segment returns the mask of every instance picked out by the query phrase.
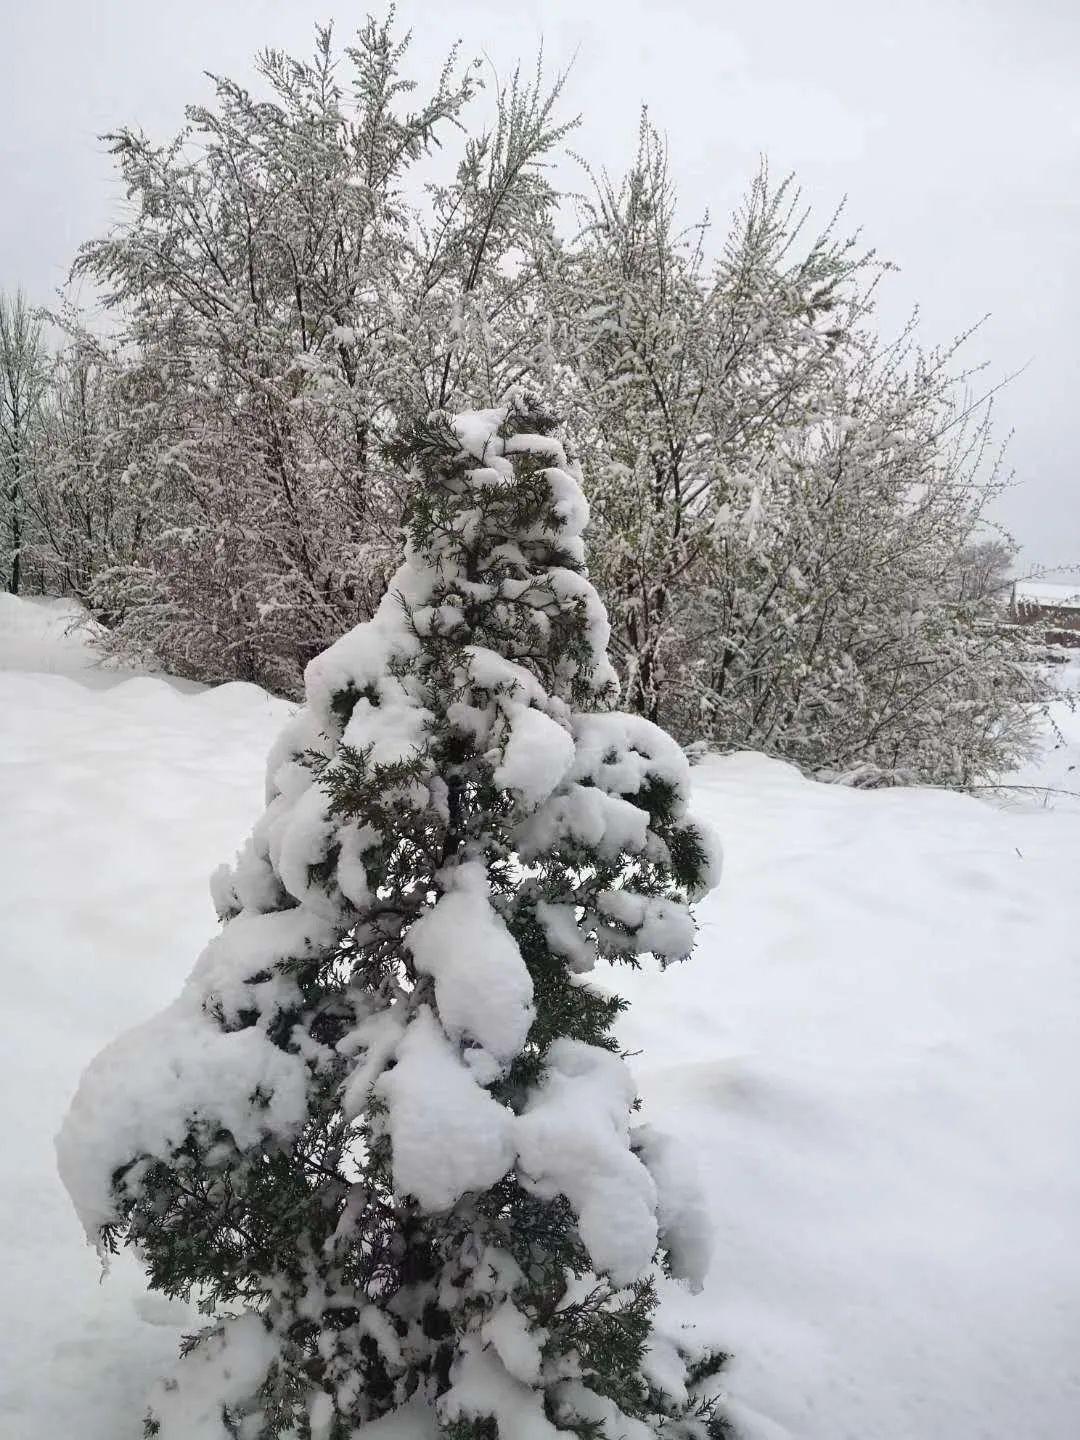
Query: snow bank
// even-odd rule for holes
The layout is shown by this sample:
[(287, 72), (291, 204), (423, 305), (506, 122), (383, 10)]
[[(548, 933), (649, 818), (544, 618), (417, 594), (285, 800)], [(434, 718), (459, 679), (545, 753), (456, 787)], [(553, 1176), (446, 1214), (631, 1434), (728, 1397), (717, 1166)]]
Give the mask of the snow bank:
[[(123, 683), (139, 672), (112, 662), (104, 663), (102, 653), (94, 647), (93, 639), (101, 630), (76, 601), (66, 598), (17, 596), (0, 591), (0, 670), (67, 675), (92, 688), (107, 688)], [(162, 682), (185, 693), (194, 693), (205, 689), (198, 683), (164, 676)]]
[(114, 683), (118, 677), (96, 669), (98, 660), (91, 643), (91, 631), (81, 628), (86, 617), (78, 604), (70, 600), (47, 597), (33, 598), (12, 595), (0, 591), (0, 670), (51, 672), (59, 674), (79, 675), (84, 681)]
[[(188, 694), (165, 680), (110, 675), (108, 685), (88, 688), (84, 676), (56, 673), (71, 655), (55, 655), (56, 630), (47, 627), (25, 656), (34, 674), (0, 668), (0, 761), (4, 770), (4, 837), (0, 845), (0, 953), (5, 981), (5, 1035), (0, 1047), (0, 1093), (9, 1098), (4, 1156), (0, 1164), (0, 1323), (5, 1349), (0, 1371), (0, 1435), (16, 1440), (139, 1440), (150, 1381), (173, 1367), (181, 1333), (200, 1329), (203, 1319), (187, 1307), (150, 1296), (131, 1256), (114, 1258), (105, 1285), (57, 1175), (53, 1138), (84, 1067), (122, 1028), (145, 1020), (173, 998), (194, 954), (217, 927), (206, 886), (207, 855), (232, 853), (260, 802), (264, 753), (291, 708), (249, 685)], [(0, 651), (11, 656), (8, 606), (0, 622)], [(37, 617), (18, 631), (35, 633)]]

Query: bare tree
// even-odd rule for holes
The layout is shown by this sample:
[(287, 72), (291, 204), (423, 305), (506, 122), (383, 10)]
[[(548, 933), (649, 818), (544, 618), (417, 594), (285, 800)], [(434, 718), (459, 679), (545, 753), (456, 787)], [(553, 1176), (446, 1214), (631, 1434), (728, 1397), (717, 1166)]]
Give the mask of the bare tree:
[[(705, 226), (679, 231), (664, 145), (643, 120), (635, 164), (621, 186), (599, 179), (578, 241), (553, 256), (548, 268), (550, 304), (568, 361), (553, 374), (579, 444), (597, 533), (596, 570), (613, 625), (613, 646), (631, 706), (692, 742), (771, 751), (813, 771), (874, 784), (917, 779), (963, 786), (1012, 762), (1025, 745), (1044, 683), (1023, 640), (1002, 631), (987, 606), (996, 555), (973, 550), (1003, 479), (989, 450), (989, 415), (964, 408), (965, 377), (956, 346), (925, 356), (909, 330), (892, 346), (872, 334), (874, 289), (882, 267), (826, 229), (809, 235), (796, 193), (760, 174), (713, 263), (707, 261)], [(974, 560), (990, 567), (975, 585)]]
[(0, 545), (6, 585), (10, 593), (19, 593), (23, 582), (23, 554), (27, 541), (27, 490), (30, 483), (34, 448), (40, 430), (43, 399), (47, 388), (48, 364), (40, 316), (29, 306), (21, 290), (11, 298), (0, 292), (0, 507)]
[[(73, 595), (89, 607), (110, 569), (136, 564), (144, 548), (147, 518), (154, 504), (152, 477), (142, 470), (147, 429), (145, 421), (147, 396), (139, 367), (129, 364), (121, 348), (86, 330), (73, 310), (66, 308), (53, 318), (65, 335), (49, 366), (32, 478), (24, 497), (32, 535), (26, 550), (50, 590)], [(99, 615), (109, 625), (123, 618), (113, 611)]]
[[(718, 247), (707, 219), (684, 230), (664, 144), (643, 115), (634, 162), (621, 184), (596, 175), (568, 236), (544, 164), (574, 123), (557, 119), (561, 85), (516, 71), (496, 93), (489, 127), (470, 125), (480, 75), (451, 54), (425, 100), (401, 74), (408, 40), (370, 18), (342, 53), (322, 28), (311, 61), (263, 52), (257, 93), (218, 77), (212, 104), (188, 108), (188, 126), (164, 146), (129, 128), (110, 137), (131, 204), (114, 233), (84, 246), (75, 268), (100, 285), (119, 337), (107, 346), (76, 330), (55, 363), (35, 485), (21, 471), (3, 490), (19, 554), (33, 555), (55, 585), (83, 596), (118, 649), (203, 680), (246, 679), (295, 695), (305, 664), (340, 632), (368, 616), (396, 562), (408, 480), (392, 459), (403, 423), (437, 410), (496, 406), (511, 386), (534, 387), (557, 404), (581, 459), (593, 520), (593, 577), (611, 615), (611, 647), (628, 706), (691, 741), (766, 749), (813, 771), (877, 782), (914, 779), (966, 785), (1017, 757), (1045, 688), (1023, 638), (1000, 624), (993, 597), (1012, 552), (988, 538), (987, 507), (1003, 484), (989, 448), (989, 413), (968, 407), (957, 347), (924, 355), (910, 330), (889, 346), (874, 336), (875, 288), (885, 267), (831, 222), (816, 231), (791, 180), (775, 185), (763, 168)], [(457, 168), (435, 182), (426, 158), (460, 134)]]
[[(423, 192), (416, 168), (432, 148), (451, 138), (479, 83), (451, 54), (430, 95), (415, 107), (400, 68), (408, 41), (371, 19), (341, 54), (324, 28), (309, 62), (269, 50), (259, 57), (260, 94), (218, 76), (213, 104), (188, 108), (188, 127), (164, 146), (131, 129), (109, 136), (132, 202), (131, 213), (111, 236), (85, 245), (76, 267), (100, 284), (122, 333), (133, 385), (141, 392), (143, 433), (136, 456), (154, 498), (141, 555), (98, 576), (95, 605), (102, 618), (121, 616), (112, 643), (202, 679), (244, 678), (293, 694), (306, 662), (343, 630), (371, 613), (398, 553), (404, 477), (384, 456), (401, 417), (480, 396), (496, 397), (522, 375), (530, 345), (532, 271), (516, 262), (527, 236), (550, 226), (554, 197), (539, 162), (566, 129), (551, 118), (559, 89), (515, 75), (497, 96), (492, 129), (467, 136), (455, 177)], [(406, 202), (406, 191), (427, 194), (422, 207)]]
[(722, 542), (726, 519), (752, 495), (754, 458), (767, 451), (772, 437), (829, 385), (839, 335), (851, 336), (862, 304), (848, 282), (865, 262), (827, 229), (795, 257), (797, 195), (759, 176), (717, 262), (708, 261), (707, 223), (680, 232), (665, 145), (643, 118), (634, 167), (618, 187), (601, 176), (584, 208), (584, 228), (576, 243), (551, 259), (548, 302), (569, 360), (558, 376), (567, 389), (563, 408), (574, 417), (598, 531), (600, 581), (613, 620), (615, 649), (633, 708), (656, 720), (670, 684), (669, 660), (681, 626), (679, 597), (699, 583), (701, 571)]
[(1017, 556), (1017, 545), (1005, 534), (992, 534), (971, 539), (957, 555), (955, 582), (956, 597), (959, 602), (976, 602), (991, 599), (1007, 598), (1012, 580), (1012, 572)]

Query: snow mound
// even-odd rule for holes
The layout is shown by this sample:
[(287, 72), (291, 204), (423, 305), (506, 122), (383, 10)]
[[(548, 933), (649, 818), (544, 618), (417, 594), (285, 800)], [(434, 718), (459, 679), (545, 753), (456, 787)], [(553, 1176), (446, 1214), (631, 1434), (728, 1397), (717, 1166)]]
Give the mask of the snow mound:
[(85, 614), (76, 602), (52, 597), (31, 598), (0, 592), (0, 669), (71, 674), (91, 670), (97, 665), (97, 657), (91, 644), (92, 632)]

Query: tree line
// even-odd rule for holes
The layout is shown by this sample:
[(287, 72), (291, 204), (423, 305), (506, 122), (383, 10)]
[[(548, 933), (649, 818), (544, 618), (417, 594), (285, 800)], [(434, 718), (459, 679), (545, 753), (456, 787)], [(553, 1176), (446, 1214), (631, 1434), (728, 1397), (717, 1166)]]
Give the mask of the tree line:
[(107, 137), (127, 193), (126, 214), (108, 235), (83, 244), (72, 269), (101, 299), (108, 325), (92, 328), (70, 303), (48, 317), (61, 342), (48, 351), (45, 320), (18, 294), (0, 304), (0, 557), (9, 589), (75, 595), (102, 626), (105, 650), (203, 681), (246, 680), (295, 697), (307, 663), (345, 630), (371, 616), (400, 555), (401, 520), (409, 498), (399, 439), (418, 418), (491, 404), (524, 385), (561, 414), (590, 502), (592, 574), (609, 613), (624, 706), (671, 729), (684, 744), (761, 749), (846, 782), (972, 784), (1011, 766), (1030, 741), (1033, 706), (1047, 697), (1030, 638), (1001, 625), (994, 599), (1013, 547), (988, 526), (986, 513), (1007, 479), (957, 344), (924, 351), (912, 326), (890, 342), (875, 329), (876, 288), (886, 267), (831, 221), (816, 231), (794, 183), (759, 172), (722, 240), (705, 221), (685, 227), (665, 144), (643, 113), (630, 168), (621, 180), (584, 168), (583, 194), (559, 193), (550, 169), (577, 122), (561, 117), (562, 82), (520, 70), (484, 104), (478, 70), (453, 52), (426, 93), (402, 74), (408, 41), (391, 23), (370, 18), (343, 49), (321, 28), (310, 60), (267, 49), (257, 59), (258, 91), (216, 76), (212, 103), (188, 107), (184, 129), (165, 143), (126, 127)]

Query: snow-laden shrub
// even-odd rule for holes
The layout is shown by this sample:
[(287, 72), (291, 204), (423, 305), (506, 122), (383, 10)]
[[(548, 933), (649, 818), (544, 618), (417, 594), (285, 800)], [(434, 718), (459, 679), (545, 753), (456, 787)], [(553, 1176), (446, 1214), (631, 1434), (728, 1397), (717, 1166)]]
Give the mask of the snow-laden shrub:
[[(402, 477), (384, 458), (384, 443), (402, 417), (505, 392), (543, 331), (530, 268), (522, 266), (524, 238), (550, 229), (555, 196), (540, 162), (565, 129), (550, 118), (558, 92), (515, 75), (495, 98), (493, 120), (483, 127), (463, 117), (480, 84), (474, 66), (459, 67), (456, 50), (424, 95), (401, 75), (408, 38), (370, 17), (343, 50), (320, 28), (311, 61), (268, 50), (256, 59), (257, 91), (219, 77), (210, 103), (188, 107), (186, 127), (164, 144), (126, 126), (106, 137), (131, 204), (121, 224), (82, 247), (75, 266), (102, 294), (138, 399), (121, 428), (135, 434), (134, 474), (144, 479), (137, 552), (111, 556), (86, 598), (111, 631), (110, 648), (200, 680), (251, 680), (284, 695), (300, 695), (305, 663), (344, 630), (371, 615), (400, 557)], [(417, 168), (459, 133), (458, 168), (428, 188)], [(81, 543), (77, 527), (58, 537), (64, 553)]]
[(86, 1073), (58, 1140), (61, 1172), (89, 1236), (104, 1247), (135, 1246), (156, 1290), (198, 1300), (210, 1323), (152, 1398), (147, 1433), (169, 1440), (295, 1435), (326, 1440), (369, 1434), (465, 1440), (545, 1440), (561, 1433), (620, 1440), (719, 1435), (723, 1421), (700, 1389), (719, 1361), (653, 1325), (661, 1271), (697, 1282), (707, 1255), (699, 1205), (673, 1187), (670, 1147), (650, 1129), (633, 1130), (634, 1086), (611, 1034), (622, 1003), (585, 979), (599, 957), (632, 963), (645, 951), (665, 962), (687, 957), (696, 939), (690, 904), (715, 881), (716, 853), (687, 813), (688, 765), (675, 741), (643, 717), (613, 712), (607, 616), (584, 570), (587, 505), (549, 417), (520, 395), (502, 409), (428, 418), (406, 441), (412, 488), (406, 557), (375, 614), (307, 666), (305, 703), (269, 757), (268, 807), (234, 865), (215, 874), (214, 893), (223, 922), (172, 1007), (104, 1050)]
[(10, 297), (0, 291), (0, 587), (14, 594), (28, 587), (24, 552), (35, 537), (28, 506), (28, 493), (32, 487), (48, 381), (48, 367), (42, 332), (42, 318), (30, 308), (21, 291)]
[[(1048, 692), (1031, 638), (1006, 627), (992, 587), (964, 582), (965, 569), (994, 531), (985, 520), (1006, 479), (989, 448), (989, 408), (972, 400), (956, 344), (925, 355), (908, 330), (891, 346), (873, 335), (875, 269), (831, 228), (807, 237), (796, 193), (761, 174), (714, 260), (703, 227), (681, 234), (664, 145), (643, 121), (636, 163), (621, 187), (599, 180), (578, 241), (555, 256), (545, 273), (561, 363), (552, 373), (581, 454), (594, 522), (595, 577), (613, 622), (612, 653), (631, 706), (689, 742), (774, 753), (811, 772), (881, 783), (970, 784), (1013, 766), (1031, 739), (1034, 714)], [(985, 553), (1011, 558), (1007, 539)]]
[(1038, 716), (1052, 693), (1037, 636), (1010, 625), (999, 595), (973, 585), (964, 573), (987, 506), (1003, 482), (988, 449), (988, 417), (965, 417), (948, 352), (924, 357), (875, 350), (842, 359), (834, 386), (820, 394), (813, 413), (776, 433), (768, 451), (735, 472), (741, 490), (695, 583), (680, 594), (671, 608), (680, 635), (670, 652), (671, 674), (660, 716), (672, 729), (726, 749), (751, 748), (781, 755), (813, 774), (860, 784), (926, 783), (962, 787), (978, 784), (1015, 767), (1031, 747)]

